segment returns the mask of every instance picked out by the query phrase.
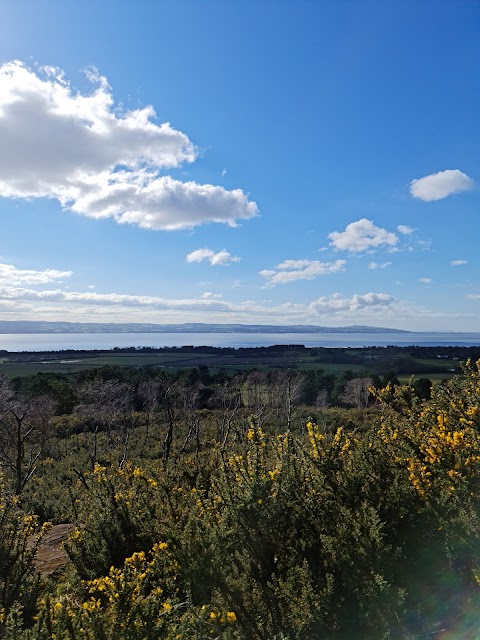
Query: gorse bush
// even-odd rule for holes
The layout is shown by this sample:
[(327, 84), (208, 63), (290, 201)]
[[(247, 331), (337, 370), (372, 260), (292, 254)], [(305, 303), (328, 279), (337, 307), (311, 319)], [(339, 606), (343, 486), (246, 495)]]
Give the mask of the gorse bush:
[(128, 465), (124, 468), (110, 469), (97, 465), (92, 473), (84, 476), (86, 486), (82, 496), (78, 501), (78, 515), (79, 523), (66, 548), (68, 554), (81, 578), (86, 580), (93, 579), (106, 574), (111, 566), (115, 568), (122, 566), (124, 560), (136, 551), (148, 551), (161, 536), (162, 515), (160, 509), (160, 501), (156, 495), (157, 482), (148, 476), (139, 468)]
[(20, 506), (20, 500), (7, 489), (3, 476), (0, 475), (0, 625), (0, 638), (4, 635), (12, 619), (31, 620), (36, 608), (36, 600), (40, 591), (40, 576), (32, 563), (40, 540), (46, 527), (39, 527), (37, 516), (24, 514)]
[[(388, 386), (375, 394), (379, 409), (369, 428), (332, 430), (308, 421), (304, 433), (268, 433), (265, 426), (253, 423), (233, 446), (212, 445), (195, 455), (176, 456), (168, 461), (108, 468), (99, 466), (79, 479), (76, 529), (67, 546), (71, 568), (58, 589), (47, 587), (36, 603), (36, 621), (10, 616), (7, 636), (26, 639), (129, 640), (212, 638), (256, 640), (372, 640), (429, 637), (444, 628), (447, 638), (475, 638), (480, 621), (480, 375), (478, 366), (467, 363), (464, 375), (434, 389), (430, 399), (420, 400), (410, 387)], [(22, 602), (21, 589), (9, 601), (8, 607)]]

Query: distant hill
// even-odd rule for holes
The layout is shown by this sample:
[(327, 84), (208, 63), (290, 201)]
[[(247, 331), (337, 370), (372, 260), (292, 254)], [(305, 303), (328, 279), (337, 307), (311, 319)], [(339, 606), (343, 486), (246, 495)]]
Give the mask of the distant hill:
[(20, 334), (25, 333), (38, 334), (91, 333), (262, 333), (368, 333), (410, 333), (409, 331), (380, 327), (356, 325), (341, 327), (328, 327), (312, 325), (260, 325), (238, 324), (214, 324), (198, 323), (164, 324), (122, 323), (84, 323), (62, 322), (24, 321), (0, 321), (0, 334)]

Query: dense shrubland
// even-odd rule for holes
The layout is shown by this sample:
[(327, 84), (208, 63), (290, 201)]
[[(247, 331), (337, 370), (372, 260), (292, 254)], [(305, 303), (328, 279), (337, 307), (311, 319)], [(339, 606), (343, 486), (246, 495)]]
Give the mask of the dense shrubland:
[[(356, 383), (353, 375), (331, 381), (327, 399), (301, 404), (322, 390), (312, 375), (280, 371), (268, 376), (260, 372), (235, 379), (214, 378), (204, 369), (159, 376), (140, 371), (106, 370), (86, 373), (76, 383), (54, 376), (11, 382), (3, 379), (0, 391), (4, 468), (0, 507), (0, 637), (22, 640), (71, 639), (141, 640), (189, 638), (334, 640), (427, 638), (444, 629), (442, 638), (477, 638), (480, 613), (480, 373), (478, 367), (467, 363), (464, 374), (431, 390), (374, 381)], [(31, 563), (46, 521), (72, 521), (76, 527), (66, 546), (69, 563), (53, 577), (39, 577)], [(336, 384), (340, 407), (328, 407)]]

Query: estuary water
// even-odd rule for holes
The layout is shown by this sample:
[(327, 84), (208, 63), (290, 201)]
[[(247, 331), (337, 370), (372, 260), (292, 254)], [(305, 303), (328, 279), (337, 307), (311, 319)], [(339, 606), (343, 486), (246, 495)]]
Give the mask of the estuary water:
[(390, 345), (403, 346), (415, 345), (422, 346), (480, 346), (480, 333), (470, 333), (412, 332), (408, 333), (255, 333), (94, 333), (22, 334), (0, 334), (0, 350), (15, 351), (101, 350), (108, 350), (117, 347), (143, 347), (202, 346), (231, 347), (235, 348), (268, 346), (280, 344), (302, 344), (308, 347), (345, 347), (386, 346)]

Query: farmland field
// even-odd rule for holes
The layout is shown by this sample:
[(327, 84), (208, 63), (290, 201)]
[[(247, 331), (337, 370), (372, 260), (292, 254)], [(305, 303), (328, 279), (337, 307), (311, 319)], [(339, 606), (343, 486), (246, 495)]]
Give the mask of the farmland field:
[(314, 371), (321, 370), (326, 374), (337, 375), (349, 370), (358, 375), (369, 373), (382, 375), (389, 371), (397, 374), (403, 382), (408, 382), (411, 378), (428, 377), (433, 381), (445, 379), (461, 371), (460, 362), (465, 350), (457, 355), (450, 350), (446, 356), (440, 346), (433, 358), (431, 349), (417, 350), (413, 356), (407, 348), (379, 348), (373, 349), (325, 348), (319, 349), (288, 345), (269, 348), (225, 349), (185, 347), (173, 349), (88, 351), (9, 353), (0, 358), (0, 372), (12, 377), (32, 375), (41, 372), (52, 372), (66, 374), (74, 374), (87, 369), (110, 366), (163, 368), (173, 370), (202, 366), (206, 366), (213, 371), (223, 369), (230, 374), (236, 371), (293, 369)]

